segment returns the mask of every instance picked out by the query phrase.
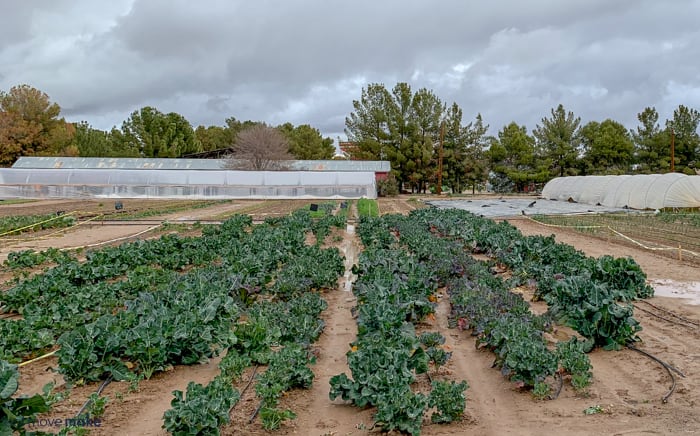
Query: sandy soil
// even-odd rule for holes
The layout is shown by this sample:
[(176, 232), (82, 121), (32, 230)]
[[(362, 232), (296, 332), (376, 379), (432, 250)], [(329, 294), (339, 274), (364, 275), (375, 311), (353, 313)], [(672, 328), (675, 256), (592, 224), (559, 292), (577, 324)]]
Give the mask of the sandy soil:
[[(631, 350), (612, 352), (597, 350), (590, 354), (594, 377), (593, 385), (584, 393), (576, 393), (566, 386), (556, 401), (537, 401), (508, 382), (492, 366), (493, 354), (475, 349), (475, 340), (466, 332), (448, 329), (446, 315), (450, 311), (447, 298), (440, 299), (436, 321), (421, 328), (441, 331), (453, 351), (453, 358), (438, 375), (455, 380), (468, 380), (465, 420), (448, 426), (426, 425), (423, 430), (424, 435), (460, 434), (470, 435), (601, 434), (629, 435), (648, 434), (700, 434), (700, 307), (678, 298), (654, 297), (647, 303), (638, 303), (635, 312), (643, 327), (639, 347), (670, 363), (685, 374), (667, 404), (660, 401), (670, 387), (670, 378), (657, 363)], [(362, 410), (328, 399), (328, 381), (331, 376), (348, 371), (345, 354), (356, 333), (355, 321), (350, 312), (355, 300), (345, 283), (351, 276), (347, 273), (336, 289), (325, 294), (330, 307), (323, 315), (327, 325), (315, 347), (318, 357), (314, 370), (316, 379), (310, 391), (292, 391), (283, 398), (282, 406), (294, 410), (299, 418), (283, 425), (278, 434), (320, 435), (357, 435), (376, 434), (377, 430), (370, 430), (372, 410)], [(162, 414), (169, 406), (173, 389), (184, 390), (189, 381), (206, 383), (217, 374), (216, 359), (207, 364), (176, 368), (140, 383), (138, 390), (130, 392), (128, 383), (111, 383), (103, 393), (109, 397), (102, 428), (93, 434), (162, 435)], [(644, 269), (651, 280), (664, 279), (687, 283), (700, 280), (700, 271), (682, 262), (563, 230), (546, 228), (530, 221), (512, 221), (525, 234), (555, 234), (559, 241), (571, 244), (590, 255), (631, 255)], [(300, 205), (296, 203), (239, 202), (174, 214), (169, 220), (185, 217), (209, 218), (238, 211), (256, 214), (287, 213)], [(50, 240), (52, 246), (71, 246), (110, 239), (136, 233), (137, 226), (105, 226), (98, 228), (75, 228), (61, 237)], [(248, 420), (257, 403), (251, 386), (232, 413), (233, 423), (222, 430), (224, 434), (258, 435), (267, 434), (257, 420), (251, 425)], [(60, 384), (61, 380), (48, 369), (57, 366), (54, 357), (21, 368), (21, 390), (27, 393), (38, 392), (43, 384), (54, 379)], [(75, 413), (97, 385), (73, 388), (69, 399), (57, 406), (49, 415), (55, 417), (68, 417)], [(348, 258), (346, 266), (350, 268), (360, 244), (353, 232), (342, 232), (343, 241), (337, 243)], [(415, 203), (400, 199), (380, 200), (381, 213), (405, 213), (415, 207)], [(583, 409), (598, 405), (603, 413), (584, 415)], [(242, 391), (253, 372), (249, 369), (238, 386)], [(567, 330), (562, 327), (558, 334), (566, 336)]]

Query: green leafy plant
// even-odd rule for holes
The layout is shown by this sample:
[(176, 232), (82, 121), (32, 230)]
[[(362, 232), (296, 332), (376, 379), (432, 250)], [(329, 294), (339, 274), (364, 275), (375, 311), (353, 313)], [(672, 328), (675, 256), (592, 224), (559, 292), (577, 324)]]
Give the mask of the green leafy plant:
[(574, 276), (557, 281), (552, 292), (544, 297), (549, 305), (549, 311), (553, 317), (570, 326), (586, 338), (591, 338), (594, 344), (602, 346), (606, 349), (619, 349), (626, 344), (636, 340), (636, 333), (642, 329), (639, 324), (633, 317), (633, 309), (631, 305), (618, 303), (615, 296), (615, 292), (609, 289), (605, 284), (593, 281), (581, 276)]
[(108, 396), (101, 396), (96, 393), (92, 393), (88, 398), (89, 403), (88, 410), (88, 415), (97, 418), (101, 417), (104, 414), (106, 406), (109, 400)]
[(532, 392), (533, 397), (537, 399), (542, 400), (547, 398), (551, 391), (551, 387), (547, 383), (543, 382), (537, 382), (534, 386)]
[(603, 413), (606, 411), (599, 405), (594, 405), (584, 409), (583, 413), (587, 415), (590, 415)]
[(424, 411), (428, 407), (429, 401), (428, 397), (421, 393), (415, 393), (405, 385), (395, 390), (389, 395), (385, 396), (377, 405), (377, 412), (374, 417), (376, 424), (386, 431), (396, 430), (414, 435), (420, 435)]
[(24, 426), (29, 423), (35, 422), (37, 415), (48, 411), (50, 407), (43, 396), (38, 394), (30, 397), (25, 396), (13, 397), (19, 386), (19, 373), (16, 365), (0, 360), (0, 434), (13, 434), (15, 431), (21, 434), (25, 434)]
[(0, 217), (0, 233), (9, 234), (36, 231), (45, 229), (71, 227), (76, 221), (74, 216), (70, 215), (48, 214), (45, 215), (27, 215)]
[(466, 405), (466, 398), (464, 393), (468, 387), (467, 381), (463, 381), (459, 383), (444, 381), (433, 381), (429, 399), (429, 406), (437, 408), (436, 412), (432, 413), (431, 420), (434, 423), (448, 423), (461, 419)]
[(575, 390), (581, 390), (590, 385), (592, 377), (590, 360), (584, 352), (586, 347), (584, 343), (573, 336), (569, 341), (557, 343), (557, 348), (556, 352), (561, 367), (563, 371), (571, 375), (571, 383)]
[[(361, 408), (371, 406), (376, 407), (375, 424), (385, 431), (396, 430), (415, 435), (420, 434), (424, 414), (431, 401), (430, 395), (413, 391), (411, 387), (418, 374), (427, 373), (431, 358), (435, 364), (444, 364), (449, 356), (440, 346), (446, 341), (438, 332), (427, 332), (418, 337), (414, 325), (434, 312), (436, 303), (429, 298), (434, 295), (444, 271), (453, 271), (453, 267), (439, 255), (442, 247), (419, 245), (417, 233), (412, 231), (411, 223), (393, 215), (386, 215), (381, 218), (361, 217), (358, 233), (366, 247), (353, 271), (358, 275), (353, 290), (359, 305), (354, 309), (357, 314), (358, 336), (347, 355), (351, 375), (339, 374), (331, 377), (329, 397), (333, 400), (339, 397)], [(434, 418), (447, 420), (456, 413), (438, 399), (452, 395), (438, 392), (432, 401), (439, 403), (445, 418)], [(415, 235), (416, 247), (409, 244), (410, 250), (399, 244), (398, 234), (402, 243), (405, 235)], [(463, 413), (464, 403), (456, 397), (445, 401), (457, 401), (452, 405)], [(453, 252), (446, 252), (444, 256), (452, 256)], [(445, 272), (445, 278), (452, 272)]]
[(269, 430), (277, 430), (285, 420), (291, 420), (296, 418), (296, 414), (292, 411), (287, 409), (281, 410), (274, 408), (265, 407), (260, 410), (260, 415), (262, 424), (264, 429)]
[(230, 348), (227, 353), (218, 365), (221, 372), (221, 376), (232, 381), (235, 381), (239, 379), (246, 368), (251, 365), (252, 359), (246, 355), (241, 355), (236, 349)]
[(219, 427), (224, 424), (230, 422), (229, 411), (240, 400), (240, 395), (225, 378), (217, 377), (205, 387), (198, 383), (190, 382), (185, 393), (178, 391), (173, 392), (175, 398), (171, 402), (171, 408), (164, 413), (164, 428), (170, 433), (176, 435), (220, 435)]

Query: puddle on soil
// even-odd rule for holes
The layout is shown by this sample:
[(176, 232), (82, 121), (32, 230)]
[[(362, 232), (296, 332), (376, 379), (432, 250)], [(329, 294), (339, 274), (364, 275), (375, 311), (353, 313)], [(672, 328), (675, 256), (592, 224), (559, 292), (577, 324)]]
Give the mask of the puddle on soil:
[(700, 305), (700, 282), (680, 282), (668, 279), (656, 279), (649, 282), (654, 289), (656, 296), (687, 299), (690, 304), (696, 305)]
[[(350, 238), (345, 238), (341, 247), (341, 251), (345, 257), (345, 266), (346, 268), (344, 276), (344, 291), (348, 292), (352, 292), (352, 285), (355, 279), (355, 277), (351, 270), (356, 258), (356, 254)], [(355, 226), (348, 224), (346, 228), (347, 235), (353, 235), (355, 232)]]

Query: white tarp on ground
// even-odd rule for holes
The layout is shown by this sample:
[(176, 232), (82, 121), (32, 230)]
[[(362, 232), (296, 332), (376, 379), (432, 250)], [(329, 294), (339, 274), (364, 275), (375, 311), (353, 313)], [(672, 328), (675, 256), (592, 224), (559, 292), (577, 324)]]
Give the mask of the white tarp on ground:
[(692, 208), (700, 207), (700, 176), (692, 176), (676, 173), (666, 174), (605, 176), (577, 176), (556, 178), (547, 183), (543, 189), (542, 196), (546, 199), (565, 201), (570, 199), (580, 203), (610, 207), (627, 207), (633, 209)]
[(491, 199), (476, 199), (430, 200), (425, 203), (441, 209), (461, 209), (483, 217), (494, 218), (501, 218), (518, 216), (582, 214), (596, 214), (622, 212), (629, 211), (619, 208), (586, 205), (579, 203), (573, 203), (532, 198), (507, 198), (501, 199), (493, 198)]
[(255, 171), (201, 170), (143, 170), (71, 169), (36, 169), (2, 168), (0, 172), (0, 198), (30, 198), (34, 199), (57, 198), (176, 198), (199, 199), (228, 199), (241, 198), (264, 199), (270, 198), (287, 199), (310, 198), (376, 198), (375, 172), (355, 172)]

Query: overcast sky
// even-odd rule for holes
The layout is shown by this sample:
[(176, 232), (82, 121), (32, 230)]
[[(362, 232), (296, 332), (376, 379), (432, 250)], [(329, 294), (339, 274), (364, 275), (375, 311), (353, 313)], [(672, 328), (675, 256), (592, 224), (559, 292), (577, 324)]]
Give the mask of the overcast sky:
[(680, 103), (700, 110), (700, 0), (439, 0), (275, 0), (0, 0), (0, 89), (7, 91), (13, 86), (26, 83), (47, 93), (69, 121), (85, 120), (101, 130), (121, 125), (131, 112), (148, 104), (164, 112), (178, 112), (196, 125), (223, 125), (226, 118), (261, 120), (270, 123), (310, 124), (329, 137), (343, 136), (344, 120), (368, 83), (384, 83), (388, 89), (405, 80), (416, 90), (426, 86), (449, 105), (455, 100), (465, 112), (465, 124), (480, 112), (493, 133), (513, 120), (532, 129), (560, 102), (585, 122), (613, 118), (631, 128), (637, 126), (636, 115), (647, 106), (655, 106), (664, 121)]

